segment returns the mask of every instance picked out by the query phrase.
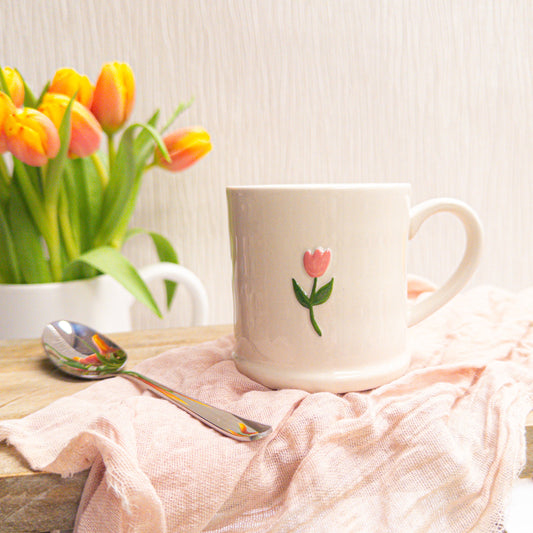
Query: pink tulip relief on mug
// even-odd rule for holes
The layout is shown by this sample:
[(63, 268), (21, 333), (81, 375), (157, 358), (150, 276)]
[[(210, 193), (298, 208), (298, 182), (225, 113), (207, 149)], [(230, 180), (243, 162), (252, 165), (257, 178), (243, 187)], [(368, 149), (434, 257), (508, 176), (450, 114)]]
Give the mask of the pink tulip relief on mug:
[(321, 330), (317, 323), (314, 314), (314, 306), (325, 303), (329, 298), (332, 292), (334, 279), (333, 278), (327, 283), (317, 290), (317, 282), (318, 278), (325, 274), (331, 260), (331, 250), (319, 247), (312, 253), (310, 249), (306, 251), (303, 258), (304, 267), (308, 275), (313, 279), (313, 283), (310, 296), (305, 292), (294, 278), (292, 280), (293, 287), (295, 295), (299, 303), (304, 307), (309, 310), (311, 324), (318, 335), (322, 336)]

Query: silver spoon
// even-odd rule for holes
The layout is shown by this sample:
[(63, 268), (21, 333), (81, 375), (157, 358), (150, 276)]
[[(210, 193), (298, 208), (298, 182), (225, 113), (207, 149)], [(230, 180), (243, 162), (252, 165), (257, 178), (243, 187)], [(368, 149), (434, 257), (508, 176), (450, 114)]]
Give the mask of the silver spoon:
[(141, 382), (155, 394), (168, 400), (205, 424), (225, 435), (241, 441), (250, 441), (262, 438), (271, 433), (272, 427), (254, 421), (248, 420), (176, 392), (153, 380), (133, 371), (124, 370), (127, 358), (125, 351), (105, 336), (82, 324), (64, 320), (48, 323), (41, 336), (43, 346), (51, 362), (61, 371), (74, 376), (86, 379), (100, 379), (116, 375), (121, 375)]

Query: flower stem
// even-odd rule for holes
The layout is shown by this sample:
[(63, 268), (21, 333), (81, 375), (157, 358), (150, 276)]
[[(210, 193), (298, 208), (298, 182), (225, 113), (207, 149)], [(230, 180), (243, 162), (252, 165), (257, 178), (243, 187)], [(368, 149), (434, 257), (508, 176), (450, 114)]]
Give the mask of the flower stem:
[(68, 201), (65, 189), (61, 189), (59, 208), (58, 212), (59, 224), (68, 259), (72, 261), (80, 255), (80, 249), (78, 239), (76, 239), (72, 230), (72, 226), (68, 211)]
[(61, 251), (58, 219), (57, 214), (57, 206), (52, 206), (47, 210), (48, 230), (48, 234), (45, 238), (49, 254), (52, 277), (53, 281), (61, 281), (62, 277)]
[(310, 320), (314, 329), (319, 336), (322, 336), (322, 333), (315, 319), (314, 314), (314, 309), (312, 305), (310, 308)]
[(14, 164), (16, 177), (21, 190), (22, 195), (37, 227), (45, 239), (46, 240), (48, 232), (48, 223), (44, 207), (41, 199), (38, 193), (35, 189), (28, 174), (24, 165), (16, 159), (14, 159)]
[(311, 305), (313, 305), (313, 302), (316, 291), (317, 283), (317, 277), (315, 277), (314, 276), (313, 281), (314, 279), (312, 289), (309, 299), (310, 298)]
[(141, 184), (141, 175), (134, 182), (122, 214), (116, 224), (110, 239), (109, 238), (110, 245), (118, 249), (122, 248), (123, 241), (136, 205), (137, 199)]
[(11, 180), (5, 161), (2, 155), (0, 155), (0, 203), (6, 203), (9, 197), (9, 188)]
[(102, 187), (104, 191), (107, 186), (109, 180), (109, 176), (107, 171), (99, 156), (95, 152), (90, 156), (100, 180)]
[(315, 319), (314, 313), (313, 302), (316, 293), (317, 283), (317, 279), (315, 276), (313, 283), (311, 294), (309, 298), (310, 304), (309, 308), (310, 318), (311, 323), (316, 332), (319, 336), (322, 336), (322, 333)]
[(113, 140), (113, 136), (112, 134), (108, 134), (108, 152), (109, 172), (113, 172), (114, 163), (116, 154)]
[(59, 231), (57, 216), (57, 199), (51, 198), (50, 203), (43, 205), (42, 201), (34, 187), (23, 163), (14, 158), (14, 164), (16, 177), (28, 209), (31, 214), (36, 225), (45, 240), (48, 250), (50, 261), (51, 272), (53, 281), (60, 281), (62, 277), (61, 254)]
[(0, 206), (0, 231), (3, 236), (3, 241), (5, 245), (4, 249), (2, 250), (3, 254), (2, 259), (5, 263), (7, 267), (6, 270), (7, 270), (6, 274), (10, 275), (12, 279), (11, 281), (15, 283), (22, 283), (22, 277), (17, 258), (15, 244), (13, 241), (9, 226), (3, 208)]

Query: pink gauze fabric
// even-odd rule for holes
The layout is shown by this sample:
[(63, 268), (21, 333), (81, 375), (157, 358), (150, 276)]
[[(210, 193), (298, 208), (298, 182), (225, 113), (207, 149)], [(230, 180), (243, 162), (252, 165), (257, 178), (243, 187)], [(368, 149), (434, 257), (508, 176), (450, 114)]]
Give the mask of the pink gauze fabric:
[(499, 532), (506, 500), (525, 459), (524, 421), (533, 404), (533, 288), (514, 295), (496, 288), (476, 288), (456, 298), (437, 313), (409, 331), (413, 362), (405, 376), (371, 391), (340, 395), (289, 390), (269, 390), (238, 373), (231, 359), (233, 338), (172, 350), (139, 364), (136, 369), (182, 392), (245, 417), (271, 424), (275, 430), (268, 438), (246, 444), (219, 435), (168, 402), (140, 390), (134, 383), (119, 377), (97, 383), (70, 397), (64, 398), (23, 419), (0, 422), (0, 440), (6, 439), (22, 453), (33, 469), (68, 475), (91, 468), (75, 523), (78, 532), (314, 532)]

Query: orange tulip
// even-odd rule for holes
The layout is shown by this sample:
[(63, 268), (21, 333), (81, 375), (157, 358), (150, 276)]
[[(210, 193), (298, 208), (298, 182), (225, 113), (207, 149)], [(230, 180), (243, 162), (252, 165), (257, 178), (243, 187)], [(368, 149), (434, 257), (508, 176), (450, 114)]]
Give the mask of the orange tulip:
[(209, 152), (212, 147), (209, 135), (205, 130), (199, 127), (187, 128), (177, 130), (164, 137), (163, 140), (171, 158), (170, 162), (166, 161), (158, 148), (156, 150), (154, 155), (156, 164), (164, 169), (175, 172), (184, 170), (193, 164)]
[(23, 81), (19, 73), (14, 69), (10, 67), (3, 67), (2, 70), (3, 76), (6, 82), (9, 93), (12, 100), (16, 107), (20, 107), (23, 105), (25, 92)]
[(129, 65), (125, 63), (112, 62), (104, 64), (96, 84), (91, 110), (101, 125), (104, 131), (109, 135), (114, 133), (121, 128), (129, 117), (133, 108), (135, 97), (135, 82), (133, 73)]
[(0, 92), (0, 154), (4, 153), (7, 149), (7, 144), (4, 131), (4, 125), (8, 115), (15, 114), (16, 108), (14, 104), (7, 94)]
[[(69, 147), (69, 157), (85, 157), (90, 155), (99, 149), (102, 135), (102, 130), (98, 122), (89, 110), (78, 102), (74, 100), (71, 112), (71, 135)], [(66, 95), (55, 93), (47, 93), (38, 109), (43, 113), (50, 118), (58, 130), (70, 100)]]
[(39, 111), (31, 108), (23, 108), (7, 115), (4, 121), (4, 132), (6, 144), (9, 151), (19, 160), (31, 166), (42, 166), (51, 158), (56, 156), (60, 147), (60, 139), (56, 128), (51, 120)]
[(94, 87), (87, 76), (82, 75), (73, 69), (69, 68), (64, 68), (57, 70), (48, 89), (49, 93), (57, 93), (65, 95), (71, 98), (77, 93), (76, 100), (89, 109), (93, 99)]

